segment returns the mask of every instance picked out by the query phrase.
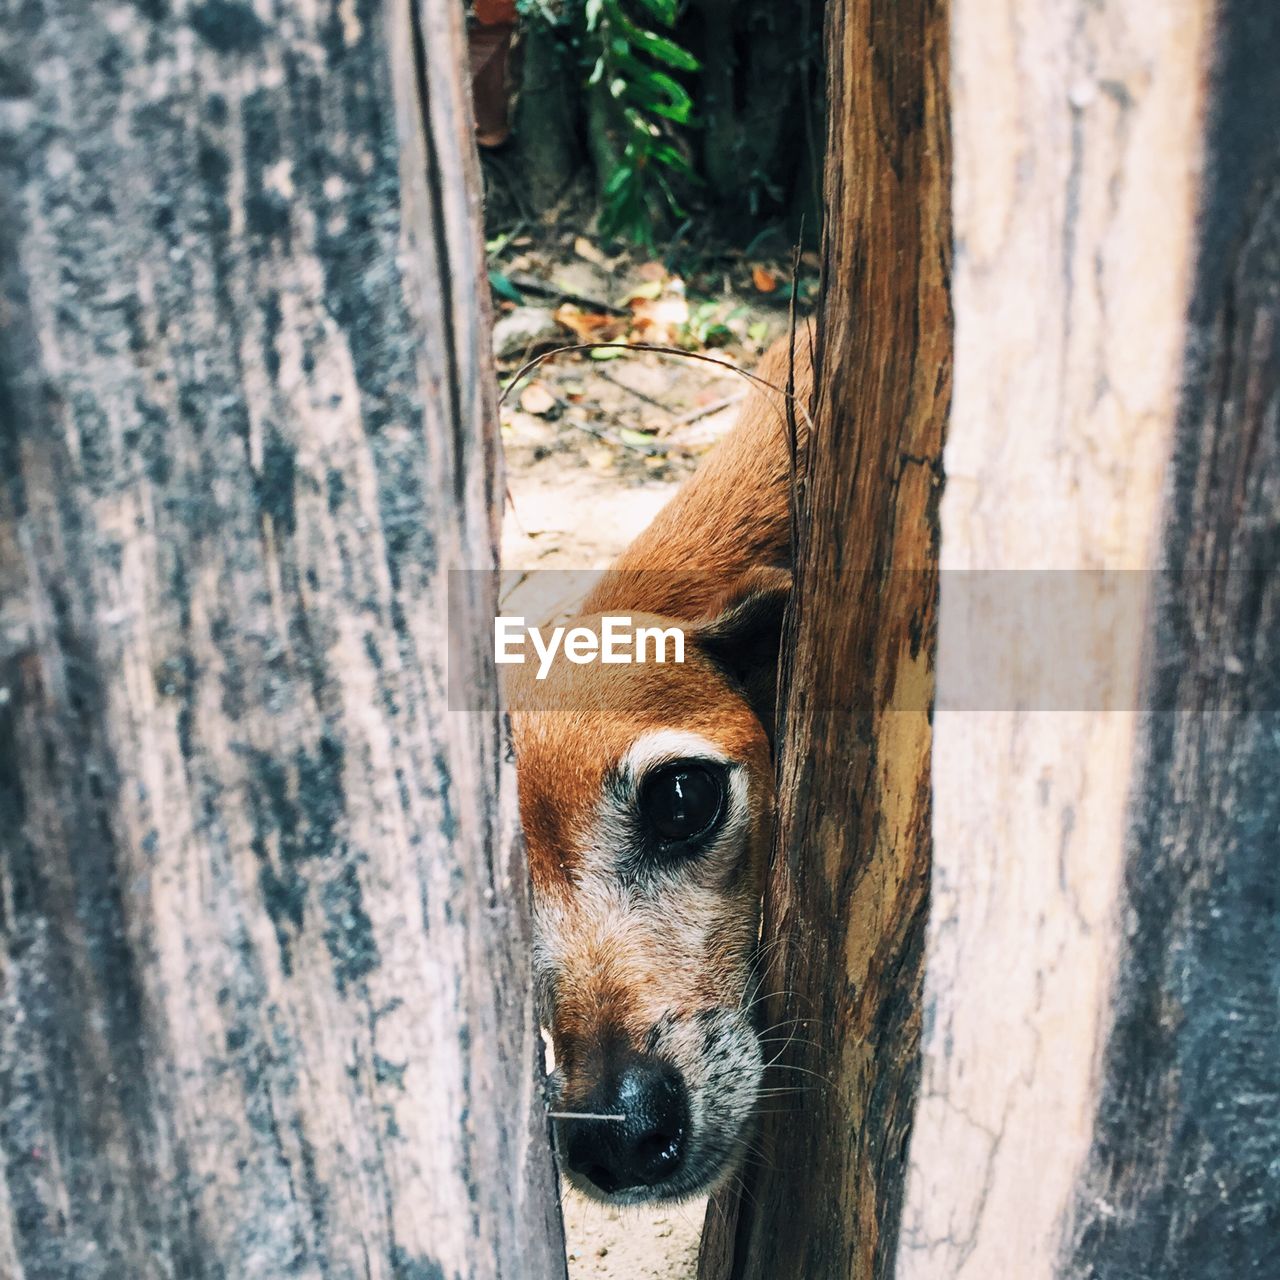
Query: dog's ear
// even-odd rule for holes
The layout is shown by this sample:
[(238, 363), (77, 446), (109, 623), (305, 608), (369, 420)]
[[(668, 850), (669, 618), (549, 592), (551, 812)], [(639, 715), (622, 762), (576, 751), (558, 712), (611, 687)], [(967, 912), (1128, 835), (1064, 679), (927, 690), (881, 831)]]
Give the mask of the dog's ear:
[(742, 689), (772, 742), (776, 709), (777, 675), (783, 620), (792, 585), (792, 573), (784, 568), (758, 567), (743, 574), (724, 597), (716, 614), (694, 625), (689, 634), (694, 643)]

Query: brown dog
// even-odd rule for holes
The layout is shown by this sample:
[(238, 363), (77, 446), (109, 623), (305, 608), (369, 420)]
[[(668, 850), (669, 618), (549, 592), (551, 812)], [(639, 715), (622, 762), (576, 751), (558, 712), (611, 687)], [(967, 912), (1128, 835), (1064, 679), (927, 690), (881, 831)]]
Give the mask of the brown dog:
[[(574, 624), (599, 630), (604, 616), (628, 616), (636, 626), (681, 627), (686, 641), (683, 661), (579, 664), (558, 658), (538, 681), (531, 667), (520, 667), (510, 689), (522, 820), (527, 839), (535, 906), (535, 966), (542, 1014), (554, 1043), (557, 1122), (558, 1148), (569, 1180), (588, 1194), (617, 1204), (676, 1199), (706, 1191), (733, 1172), (745, 1147), (764, 1061), (751, 1013), (762, 872), (771, 836), (775, 787), (771, 740), (779, 633), (790, 584), (790, 502), (792, 462), (783, 395), (755, 388), (749, 396), (736, 428), (595, 586)], [(787, 386), (791, 346), (785, 339), (766, 353), (757, 375), (777, 388)], [(808, 334), (795, 341), (796, 401), (807, 406), (811, 387)]]

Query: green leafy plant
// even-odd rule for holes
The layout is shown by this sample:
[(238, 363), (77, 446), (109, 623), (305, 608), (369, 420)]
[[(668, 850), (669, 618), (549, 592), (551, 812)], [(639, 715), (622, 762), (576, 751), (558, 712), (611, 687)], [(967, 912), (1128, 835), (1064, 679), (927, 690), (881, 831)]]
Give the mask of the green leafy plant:
[(693, 124), (693, 101), (671, 71), (698, 71), (699, 61), (677, 42), (651, 27), (655, 23), (669, 30), (676, 24), (679, 0), (634, 0), (632, 13), (643, 9), (646, 21), (631, 17), (622, 0), (586, 0), (584, 9), (589, 48), (596, 54), (587, 84), (602, 87), (613, 107), (613, 123), (622, 144), (617, 166), (604, 178), (601, 230), (605, 235), (621, 235), (652, 248), (654, 227), (666, 209), (680, 217), (684, 215), (671, 180), (674, 174), (689, 182), (699, 181), (677, 143), (672, 129)]
[(699, 347), (719, 347), (728, 344), (735, 336), (735, 326), (739, 337), (745, 327), (743, 322), (747, 314), (746, 307), (731, 305), (717, 299), (699, 302), (693, 306), (683, 330), (691, 342)]

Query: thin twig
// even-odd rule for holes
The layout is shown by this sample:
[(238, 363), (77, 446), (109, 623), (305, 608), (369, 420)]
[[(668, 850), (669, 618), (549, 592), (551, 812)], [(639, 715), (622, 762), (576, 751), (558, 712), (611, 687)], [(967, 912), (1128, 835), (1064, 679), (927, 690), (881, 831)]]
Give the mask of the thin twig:
[(630, 309), (596, 298), (576, 293), (557, 285), (552, 281), (544, 281), (523, 274), (517, 275), (508, 273), (507, 277), (516, 288), (526, 293), (592, 308), (597, 312), (619, 316), (631, 315)]
[(626, 391), (634, 396), (650, 405), (666, 412), (669, 408), (663, 402), (612, 376), (604, 369), (594, 371), (596, 375), (614, 386)]
[(685, 426), (740, 403), (745, 397), (742, 391), (715, 401), (707, 405), (695, 409), (671, 419), (670, 426), (674, 427)]
[(768, 380), (727, 361), (703, 354), (665, 345), (642, 343), (610, 342), (595, 342), (565, 345), (540, 354), (526, 361), (512, 376), (500, 394), (499, 405), (504, 403), (512, 387), (539, 365), (558, 355), (566, 353), (588, 352), (599, 349), (608, 349), (632, 351), (644, 351), (707, 363), (736, 374), (759, 386), (769, 389), (785, 397), (786, 391)]
[(500, 233), (495, 239), (500, 242), (491, 250), (486, 250), (486, 261), (490, 263), (495, 261), (527, 227), (527, 222), (521, 217), (512, 229)]

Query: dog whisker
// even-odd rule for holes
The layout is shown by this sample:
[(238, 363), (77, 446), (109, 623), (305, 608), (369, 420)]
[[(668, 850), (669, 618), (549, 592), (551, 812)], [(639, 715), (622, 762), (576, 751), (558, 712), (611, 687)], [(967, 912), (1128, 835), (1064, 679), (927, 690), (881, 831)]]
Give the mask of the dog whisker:
[(766, 1070), (770, 1067), (777, 1070), (788, 1070), (798, 1072), (812, 1077), (821, 1081), (826, 1084), (830, 1084), (830, 1077), (801, 1066), (791, 1064), (779, 1063), (775, 1061), (767, 1065)]
[(759, 995), (742, 1009), (743, 1014), (748, 1013), (762, 1003), (771, 999), (786, 997), (795, 997), (804, 998), (799, 991), (792, 989), (769, 992)]
[(769, 1035), (786, 1027), (796, 1025), (806, 1025), (815, 1020), (809, 1017), (797, 1017), (795, 1018), (785, 1019), (762, 1029), (758, 1033), (761, 1037)]
[(777, 1050), (773, 1056), (764, 1066), (765, 1071), (779, 1062), (781, 1058), (785, 1055), (792, 1043), (801, 1043), (796, 1040), (796, 1033), (794, 1029), (785, 1039), (781, 1048)]
[(758, 950), (747, 976), (744, 986), (744, 994), (751, 990), (752, 986), (762, 980), (764, 976), (777, 958), (771, 959), (768, 966), (761, 967), (769, 953), (779, 947), (784, 939), (779, 937), (766, 944)]
[[(757, 1138), (744, 1143), (744, 1149), (748, 1154), (752, 1162), (769, 1171), (777, 1172), (777, 1166), (767, 1155), (762, 1141)], [(784, 1114), (781, 1110), (755, 1114)], [(796, 1114), (792, 1111), (786, 1114)]]
[(748, 1188), (744, 1178), (739, 1174), (735, 1173), (730, 1181), (730, 1185), (736, 1187), (740, 1197), (746, 1200), (753, 1209), (759, 1209), (758, 1201)]

